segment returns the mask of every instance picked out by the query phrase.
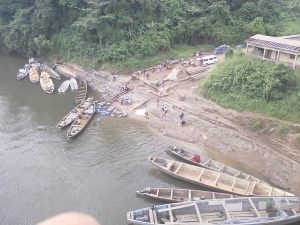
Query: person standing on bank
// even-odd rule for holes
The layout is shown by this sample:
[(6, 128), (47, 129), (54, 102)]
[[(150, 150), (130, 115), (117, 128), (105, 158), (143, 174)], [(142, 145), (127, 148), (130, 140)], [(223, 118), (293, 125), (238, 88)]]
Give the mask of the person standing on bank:
[(182, 111), (181, 114), (179, 116), (180, 119), (182, 120), (184, 116), (184, 113)]

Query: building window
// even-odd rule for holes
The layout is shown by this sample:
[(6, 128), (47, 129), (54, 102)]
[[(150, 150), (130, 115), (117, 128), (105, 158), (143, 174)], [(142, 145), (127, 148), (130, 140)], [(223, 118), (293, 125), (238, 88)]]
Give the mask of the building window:
[(295, 55), (294, 54), (290, 54), (290, 59), (295, 59)]

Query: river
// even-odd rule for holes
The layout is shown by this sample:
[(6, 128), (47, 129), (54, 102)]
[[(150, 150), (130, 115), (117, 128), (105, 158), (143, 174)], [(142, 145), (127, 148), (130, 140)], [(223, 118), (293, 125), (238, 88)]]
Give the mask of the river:
[[(169, 186), (181, 188), (197, 188), (197, 187), (175, 179), (161, 173), (147, 161), (147, 157), (151, 155), (167, 156), (164, 150), (167, 145), (174, 144), (167, 140), (157, 137), (141, 124), (126, 118), (95, 117), (101, 119), (100, 124), (96, 124), (92, 121), (87, 128), (79, 137), (72, 141), (66, 141), (66, 130), (58, 131), (55, 126), (60, 119), (74, 107), (74, 94), (69, 90), (65, 95), (56, 94), (50, 95), (43, 92), (39, 85), (31, 83), (28, 79), (17, 81), (16, 76), (17, 70), (26, 63), (26, 59), (13, 56), (0, 55), (0, 162), (0, 216), (2, 225), (33, 225), (46, 218), (67, 211), (77, 211), (87, 213), (93, 216), (103, 225), (127, 225), (126, 213), (131, 210), (141, 208), (160, 203), (156, 201), (137, 197), (135, 191), (148, 186)], [(56, 89), (61, 82), (55, 81)]]

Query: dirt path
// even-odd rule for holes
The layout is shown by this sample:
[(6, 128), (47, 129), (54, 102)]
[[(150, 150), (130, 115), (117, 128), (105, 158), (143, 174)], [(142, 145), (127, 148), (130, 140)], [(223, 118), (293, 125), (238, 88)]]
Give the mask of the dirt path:
[[(198, 85), (199, 81), (190, 77), (202, 78), (207, 72), (199, 74), (189, 74), (185, 71), (197, 71), (198, 67), (184, 67), (180, 64), (174, 64), (172, 71), (165, 68), (156, 71), (148, 70), (149, 78), (147, 78), (147, 73), (135, 73), (135, 79), (130, 75), (117, 75), (116, 81), (113, 81), (113, 75), (103, 71), (85, 73), (83, 69), (73, 65), (64, 65), (74, 70), (80, 79), (85, 79), (92, 88), (99, 93), (100, 96), (106, 100), (119, 93), (125, 84), (132, 90), (125, 95), (133, 99), (133, 105), (120, 105), (120, 98), (113, 102), (113, 105), (120, 109), (128, 112), (129, 117), (136, 119), (148, 124), (149, 127), (158, 133), (170, 138), (194, 144), (198, 147), (205, 149), (209, 155), (221, 161), (225, 161), (227, 156), (234, 161), (240, 162), (239, 167), (245, 168), (245, 172), (254, 174), (267, 181), (288, 189), (289, 187), (293, 193), (300, 195), (300, 150), (296, 146), (269, 135), (258, 135), (241, 125), (240, 120), (248, 120), (252, 118), (266, 118), (252, 113), (240, 113), (233, 110), (225, 109), (201, 96)], [(146, 101), (149, 100), (139, 108), (144, 108), (148, 111), (149, 120), (142, 116), (137, 116), (132, 109)], [(179, 115), (182, 111), (184, 114), (185, 126), (179, 126), (180, 121)], [(166, 106), (167, 114), (162, 113), (162, 106)], [(223, 153), (217, 158), (215, 152)], [(158, 79), (160, 85), (156, 85)], [(161, 82), (165, 79), (164, 83)]]

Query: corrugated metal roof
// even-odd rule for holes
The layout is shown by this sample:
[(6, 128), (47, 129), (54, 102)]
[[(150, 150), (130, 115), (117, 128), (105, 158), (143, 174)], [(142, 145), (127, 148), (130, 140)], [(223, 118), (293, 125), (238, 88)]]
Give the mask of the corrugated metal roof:
[(274, 37), (257, 34), (249, 38), (247, 42), (250, 44), (252, 44), (251, 43), (259, 46), (264, 47), (281, 50), (287, 51), (289, 52), (300, 53), (300, 41), (296, 40), (289, 39), (285, 39), (280, 37)]

